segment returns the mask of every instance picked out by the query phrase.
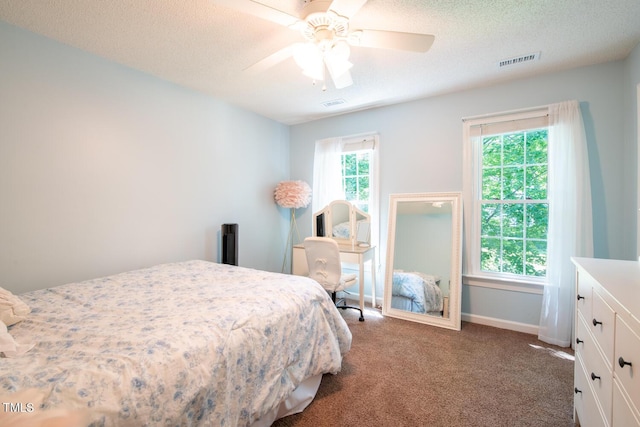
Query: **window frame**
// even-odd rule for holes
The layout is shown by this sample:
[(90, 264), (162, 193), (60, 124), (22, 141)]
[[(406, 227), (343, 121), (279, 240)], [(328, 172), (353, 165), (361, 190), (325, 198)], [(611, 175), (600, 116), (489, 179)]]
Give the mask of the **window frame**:
[[(468, 118), (463, 120), (464, 145), (465, 151), (464, 171), (465, 219), (466, 224), (470, 224), (465, 232), (464, 284), (494, 288), (542, 293), (542, 289), (547, 282), (547, 277), (522, 275), (511, 273), (483, 271), (481, 267), (481, 214), (483, 201), (482, 196), (482, 138), (491, 135), (510, 133), (544, 128), (548, 129), (548, 114), (547, 109), (537, 108), (536, 109), (502, 113), (491, 115)], [(547, 167), (549, 163), (549, 146), (547, 146)], [(547, 192), (547, 203), (549, 204), (549, 196)]]

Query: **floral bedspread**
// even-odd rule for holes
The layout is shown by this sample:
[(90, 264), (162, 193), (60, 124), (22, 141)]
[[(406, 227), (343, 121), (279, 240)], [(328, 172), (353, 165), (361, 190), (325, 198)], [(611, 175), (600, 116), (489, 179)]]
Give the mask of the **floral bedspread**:
[(325, 291), (312, 279), (202, 261), (189, 261), (164, 265), (19, 295), (33, 310), (27, 319), (9, 328), (10, 333), (18, 343), (34, 342), (36, 347), (20, 357), (0, 359), (0, 389), (3, 394), (34, 388), (46, 391), (43, 410), (50, 408), (88, 408), (93, 426), (187, 425), (192, 426), (247, 426), (273, 408), (307, 377), (322, 373), (337, 373), (341, 368), (342, 357), (351, 347), (351, 333)]
[(395, 270), (392, 277), (392, 295), (406, 297), (412, 301), (413, 311), (420, 313), (438, 312), (443, 309), (443, 301), (442, 292), (436, 282), (436, 279), (432, 276), (416, 272), (407, 272)]

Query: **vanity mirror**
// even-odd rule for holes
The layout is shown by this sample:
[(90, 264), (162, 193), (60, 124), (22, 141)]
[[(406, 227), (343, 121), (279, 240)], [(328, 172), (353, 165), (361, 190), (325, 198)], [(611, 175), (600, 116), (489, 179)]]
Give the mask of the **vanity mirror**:
[(390, 195), (386, 269), (383, 309), (383, 315), (409, 320), (456, 330), (460, 330), (462, 219), (461, 192), (427, 193), (395, 194)]
[(318, 236), (331, 237), (340, 244), (364, 245), (368, 246), (370, 242), (369, 223), (370, 225), (370, 215), (356, 207), (348, 201), (344, 200), (335, 200), (321, 210), (313, 214), (313, 235)]

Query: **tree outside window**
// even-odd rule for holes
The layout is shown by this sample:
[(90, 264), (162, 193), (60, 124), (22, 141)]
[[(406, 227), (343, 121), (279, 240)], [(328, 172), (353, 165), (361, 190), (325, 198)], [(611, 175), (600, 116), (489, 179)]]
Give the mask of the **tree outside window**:
[(341, 158), (342, 176), (342, 187), (346, 200), (350, 201), (353, 205), (364, 211), (369, 213), (370, 193), (370, 162), (371, 150), (362, 150), (354, 152), (342, 154)]
[(549, 204), (547, 198), (548, 167), (547, 150), (547, 128), (482, 137), (480, 208), (480, 269), (484, 272), (503, 273), (539, 277), (545, 277), (547, 270), (547, 239)]

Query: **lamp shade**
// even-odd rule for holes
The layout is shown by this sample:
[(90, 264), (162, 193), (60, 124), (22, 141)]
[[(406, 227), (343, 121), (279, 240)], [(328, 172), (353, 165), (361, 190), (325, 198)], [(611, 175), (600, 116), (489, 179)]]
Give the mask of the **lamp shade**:
[(312, 192), (310, 187), (306, 182), (298, 180), (299, 181), (283, 181), (278, 184), (274, 192), (274, 197), (277, 204), (282, 207), (287, 208), (300, 208), (307, 207), (311, 200), (311, 194)]

